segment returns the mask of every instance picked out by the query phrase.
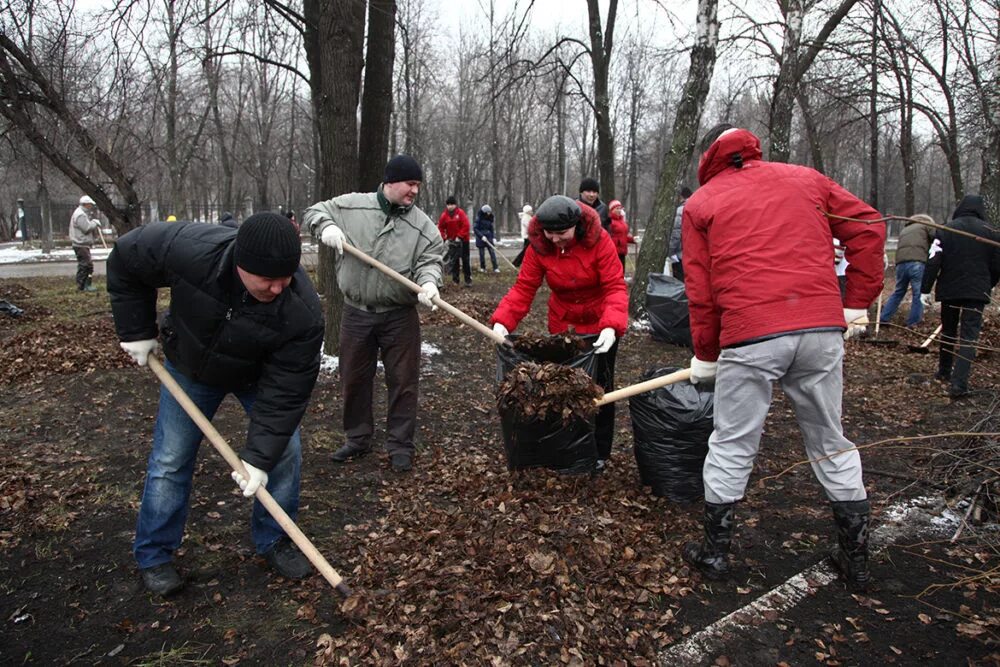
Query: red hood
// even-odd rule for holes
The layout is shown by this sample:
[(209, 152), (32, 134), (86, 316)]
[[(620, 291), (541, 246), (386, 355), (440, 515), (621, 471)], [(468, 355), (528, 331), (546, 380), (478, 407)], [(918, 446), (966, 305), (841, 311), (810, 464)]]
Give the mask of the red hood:
[[(581, 219), (577, 226), (578, 231), (575, 242), (587, 247), (592, 247), (597, 243), (603, 231), (599, 214), (592, 207), (585, 205), (580, 205)], [(529, 223), (528, 236), (530, 242), (537, 252), (543, 255), (554, 254), (557, 250), (556, 245), (545, 237), (541, 223), (533, 216)], [(579, 235), (582, 228), (582, 237)]]
[(699, 184), (704, 185), (712, 178), (729, 167), (734, 166), (733, 156), (737, 154), (741, 157), (743, 163), (753, 160), (760, 160), (762, 156), (760, 141), (752, 132), (744, 129), (737, 129), (728, 133), (716, 140), (702, 156), (699, 163), (698, 174)]

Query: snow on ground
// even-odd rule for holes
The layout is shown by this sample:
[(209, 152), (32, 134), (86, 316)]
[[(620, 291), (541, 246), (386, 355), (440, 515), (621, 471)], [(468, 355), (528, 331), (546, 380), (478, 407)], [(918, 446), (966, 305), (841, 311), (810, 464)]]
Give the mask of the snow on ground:
[[(321, 360), (320, 373), (334, 373), (339, 367), (339, 357), (323, 354)], [(441, 350), (436, 346), (423, 342), (421, 344), (421, 354), (425, 357), (429, 357), (440, 354)], [(382, 369), (383, 365), (380, 360), (377, 364), (377, 369)]]
[[(61, 248), (55, 249), (47, 255), (42, 252), (41, 248), (33, 248), (27, 249), (21, 248), (19, 243), (0, 245), (0, 264), (59, 261), (75, 261), (75, 254), (72, 248)], [(110, 252), (111, 248), (92, 248), (92, 259), (101, 260), (105, 259)]]

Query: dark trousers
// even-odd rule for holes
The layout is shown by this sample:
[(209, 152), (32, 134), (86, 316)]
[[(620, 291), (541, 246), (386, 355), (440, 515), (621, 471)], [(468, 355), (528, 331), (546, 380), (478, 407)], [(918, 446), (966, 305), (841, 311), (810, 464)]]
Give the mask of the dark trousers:
[(72, 246), (77, 260), (76, 282), (78, 290), (83, 290), (90, 282), (90, 278), (93, 273), (94, 269), (90, 248), (83, 246)]
[(522, 249), (512, 262), (513, 266), (520, 267), (523, 261), (524, 256), (531, 242), (527, 239), (523, 239), (523, 245)]
[(383, 313), (373, 313), (345, 305), (342, 317), (340, 344), (340, 370), (344, 404), (343, 424), (346, 443), (369, 448), (374, 430), (373, 399), (377, 361), (380, 352), (384, 367), (387, 392), (386, 449), (389, 454), (413, 452), (417, 413), (421, 337), (418, 312), (415, 307), (404, 307)]
[(940, 346), (938, 375), (944, 379), (950, 378), (952, 393), (963, 393), (968, 391), (968, 381), (971, 369), (971, 365), (976, 353), (975, 347), (981, 331), (984, 304), (980, 303), (957, 301), (943, 301), (941, 310), (942, 334)]
[[(600, 407), (596, 416), (595, 435), (598, 459), (608, 460), (611, 456), (615, 426), (615, 402)], [(595, 381), (602, 386), (606, 394), (614, 389), (615, 362), (619, 344), (617, 339), (608, 352), (597, 356), (597, 366)]]
[(453, 240), (448, 242), (448, 252), (445, 258), (445, 265), (447, 270), (451, 275), (452, 279), (455, 284), (459, 284), (459, 266), (460, 262), (466, 285), (471, 283), (470, 244), (469, 240)]
[(498, 267), (496, 255), (492, 246), (480, 246), (478, 249), (480, 268), (485, 269), (485, 254), (488, 250), (493, 268), (495, 271)]
[(671, 268), (673, 277), (681, 281), (684, 279), (684, 274), (682, 260), (677, 262), (671, 262)]

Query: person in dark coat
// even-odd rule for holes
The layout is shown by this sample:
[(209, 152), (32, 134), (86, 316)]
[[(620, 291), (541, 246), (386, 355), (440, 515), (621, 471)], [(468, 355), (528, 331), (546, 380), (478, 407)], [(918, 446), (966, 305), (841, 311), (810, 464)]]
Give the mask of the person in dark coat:
[[(107, 261), (107, 283), (119, 344), (139, 366), (147, 365), (149, 355), (162, 343), (166, 369), (209, 420), (226, 396), (232, 393), (250, 416), (246, 441), (239, 455), (250, 479), (232, 474), (247, 498), (263, 486), (294, 521), (298, 510), (301, 457), (299, 425), (318, 375), (324, 324), (319, 297), (300, 263), (301, 243), (298, 234), (283, 215), (268, 212), (252, 215), (235, 231), (222, 226), (188, 222), (154, 223), (130, 231), (118, 240)], [(162, 388), (133, 550), (144, 583), (148, 591), (166, 596), (179, 590), (184, 584), (171, 560), (183, 537), (197, 452), (204, 435), (166, 388)], [(251, 532), (256, 549), (281, 576), (302, 579), (311, 567), (270, 514), (255, 500), (251, 517)], [(158, 325), (156, 310), (157, 288), (170, 288), (170, 305)]]
[(489, 205), (483, 205), (477, 215), (473, 227), (476, 245), (479, 254), (480, 272), (485, 272), (485, 254), (488, 250), (491, 260), (493, 273), (499, 273), (496, 255), (494, 248), (496, 238), (494, 222), (494, 215), (492, 209)]
[[(921, 290), (921, 300), (926, 307), (932, 304), (931, 290), (936, 288), (936, 299), (942, 303), (941, 313), (942, 333), (936, 379), (949, 383), (949, 395), (953, 400), (963, 398), (969, 393), (968, 382), (977, 342), (980, 334), (984, 307), (990, 300), (990, 293), (1000, 279), (1000, 247), (959, 234), (939, 229), (930, 248), (930, 255), (925, 268)], [(988, 224), (983, 197), (977, 195), (965, 195), (946, 227), (994, 241), (1000, 240), (997, 230)]]
[(222, 226), (234, 229), (238, 229), (239, 224), (232, 213), (228, 211), (225, 211), (221, 214), (219, 224)]
[(610, 213), (607, 205), (601, 200), (599, 195), (600, 187), (598, 181), (593, 178), (587, 177), (580, 182), (578, 202), (585, 204), (596, 211), (599, 216), (602, 228), (606, 231), (610, 233), (611, 222)]

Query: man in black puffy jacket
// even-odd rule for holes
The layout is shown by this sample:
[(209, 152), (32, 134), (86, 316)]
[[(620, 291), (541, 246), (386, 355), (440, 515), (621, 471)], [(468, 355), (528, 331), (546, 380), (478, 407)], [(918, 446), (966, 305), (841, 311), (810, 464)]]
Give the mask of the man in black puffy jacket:
[[(182, 222), (149, 224), (120, 237), (107, 261), (107, 282), (116, 328), (123, 349), (141, 366), (162, 342), (166, 369), (210, 420), (227, 394), (233, 393), (249, 415), (247, 438), (240, 455), (250, 479), (232, 474), (247, 498), (263, 485), (293, 520), (299, 503), (301, 444), (298, 426), (317, 378), (324, 326), (319, 296), (299, 263), (302, 249), (298, 234), (285, 217), (276, 213), (255, 213), (236, 230), (216, 225)], [(159, 407), (133, 550), (146, 589), (165, 596), (177, 591), (184, 584), (172, 564), (173, 553), (181, 544), (201, 432), (167, 390), (161, 387)], [(283, 577), (300, 578), (309, 574), (309, 564), (259, 502), (254, 502), (250, 528), (256, 549)], [(170, 305), (158, 327), (156, 317), (156, 290), (166, 287), (171, 289)]]
[[(1000, 278), (1000, 247), (962, 234), (939, 230), (931, 247), (922, 282), (921, 299), (925, 306), (931, 306), (931, 290), (936, 285), (936, 299), (942, 302), (942, 334), (936, 379), (950, 384), (949, 395), (953, 400), (963, 398), (969, 393), (968, 381), (982, 324), (983, 308), (990, 300), (990, 293)], [(987, 222), (983, 198), (978, 195), (966, 195), (958, 205), (947, 228), (965, 232), (985, 240), (998, 241), (1000, 236)]]

